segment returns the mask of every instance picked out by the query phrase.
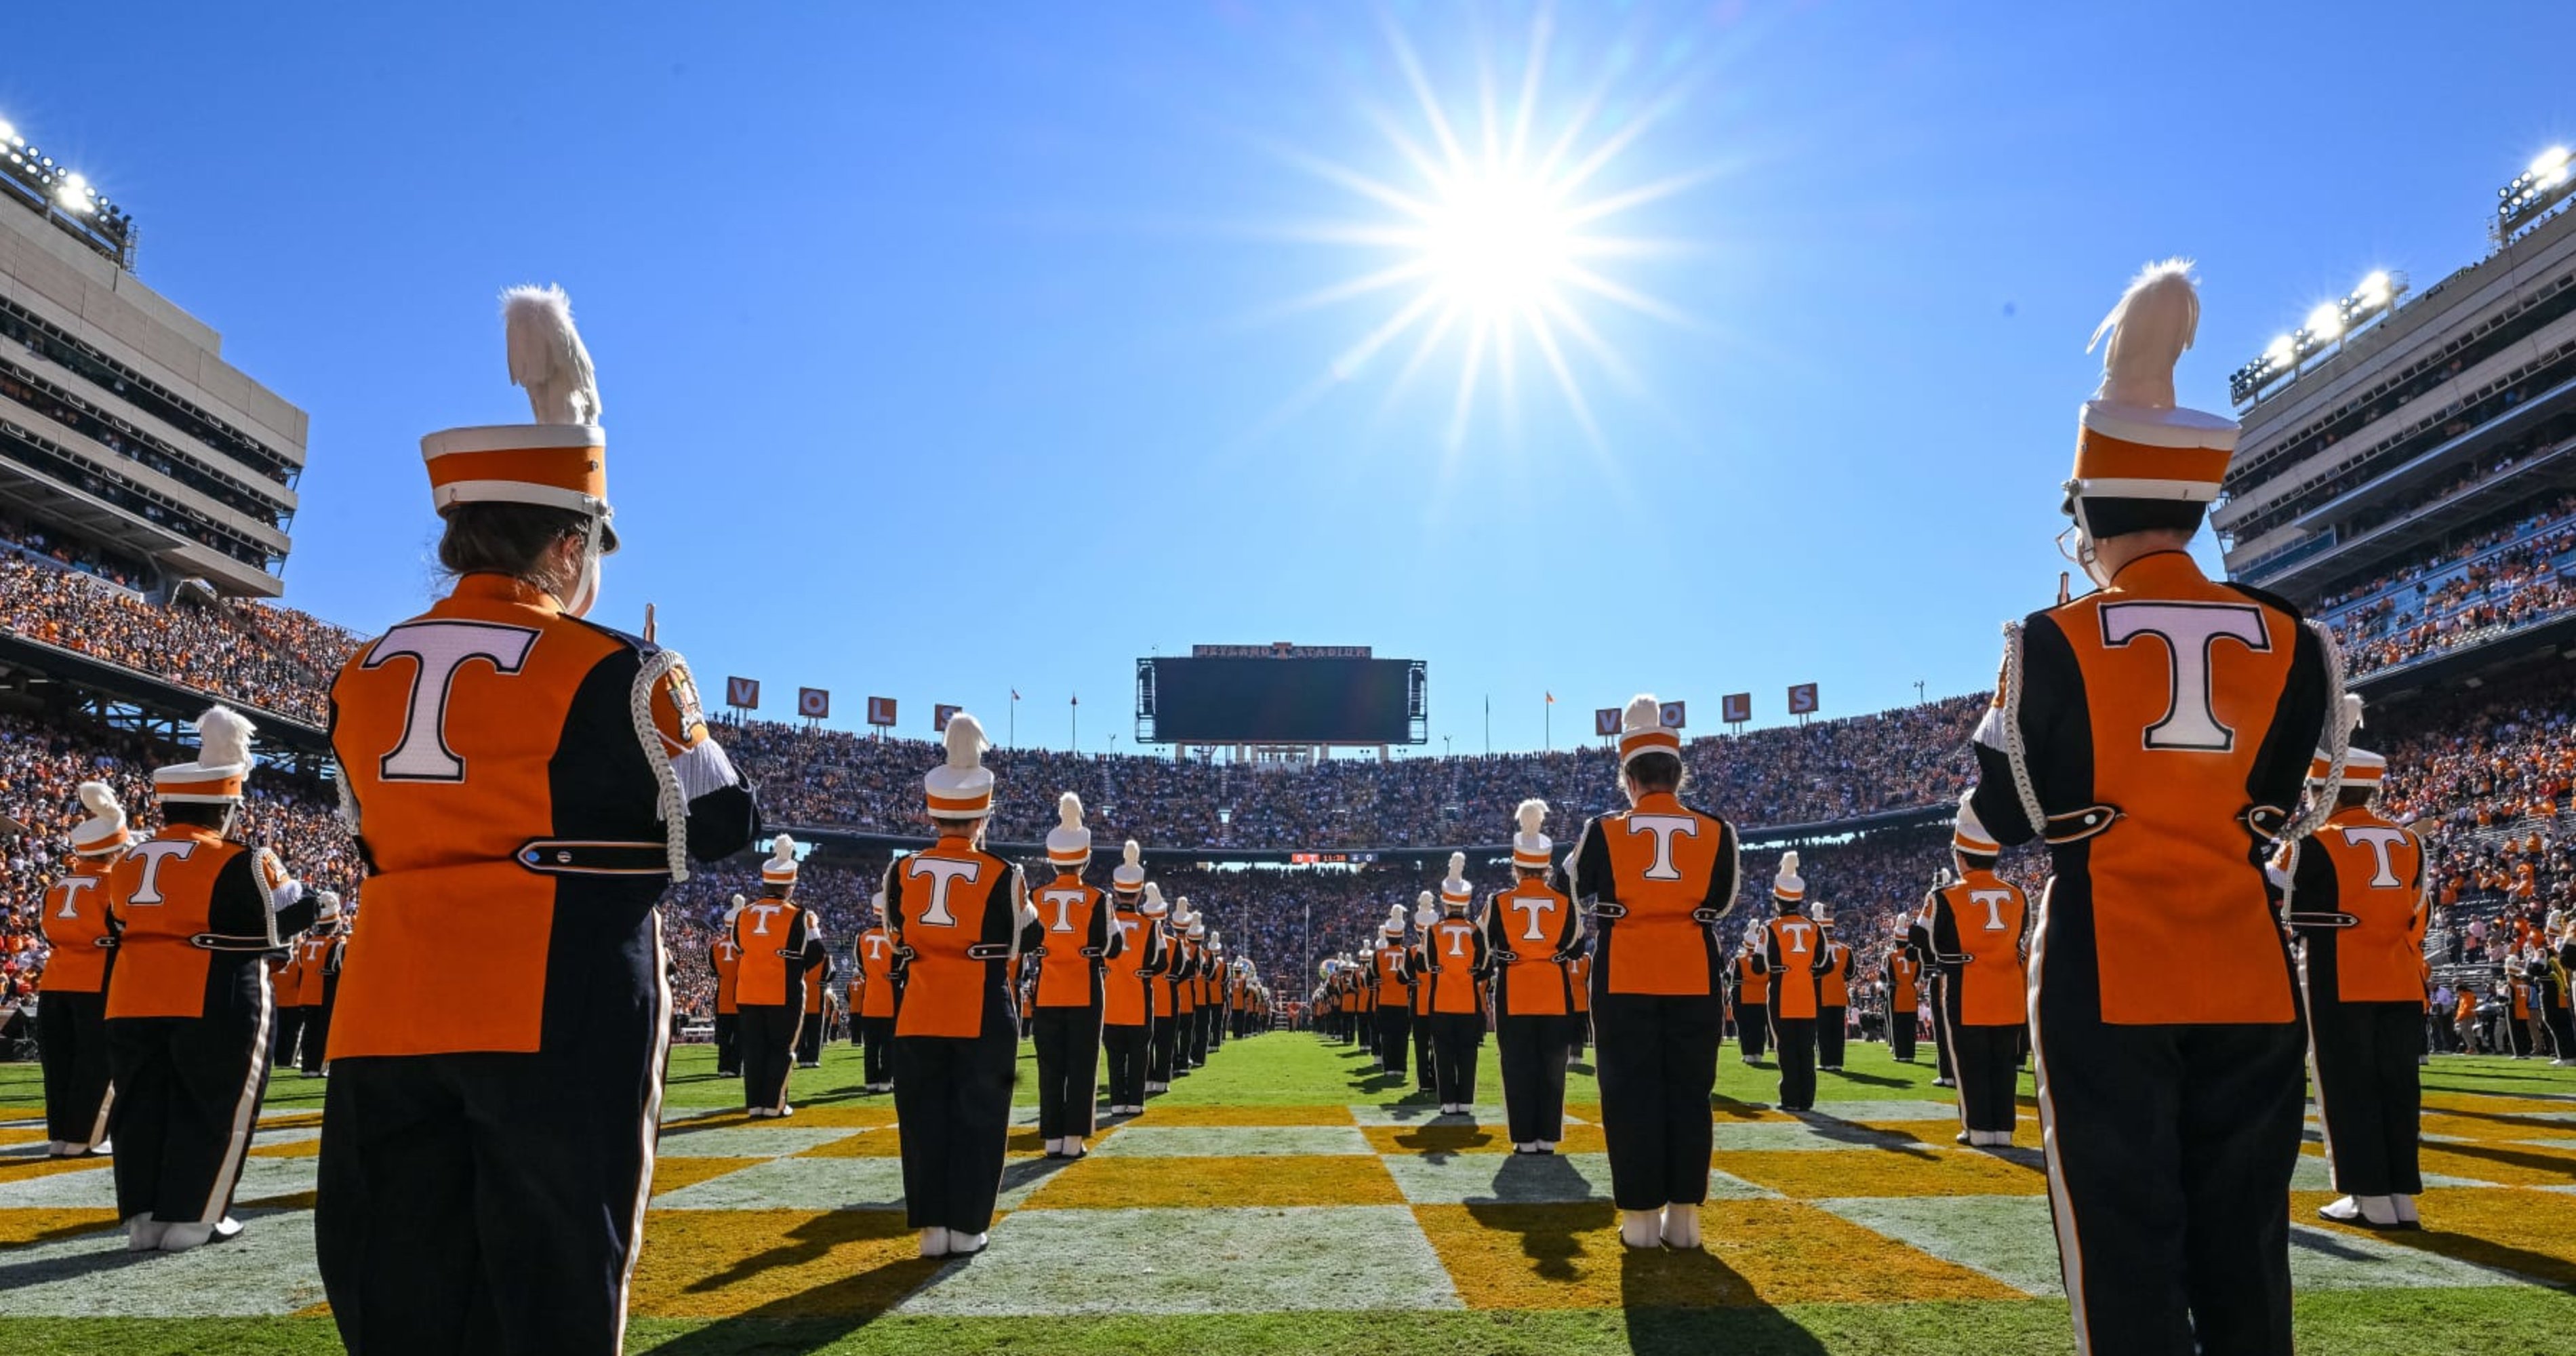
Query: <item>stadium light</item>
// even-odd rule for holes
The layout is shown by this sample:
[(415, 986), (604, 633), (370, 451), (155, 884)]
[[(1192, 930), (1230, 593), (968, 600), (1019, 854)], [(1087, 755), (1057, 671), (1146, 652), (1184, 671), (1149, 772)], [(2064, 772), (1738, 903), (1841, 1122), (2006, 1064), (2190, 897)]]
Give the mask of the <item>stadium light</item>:
[(2299, 330), (2275, 337), (2256, 358), (2237, 369), (2230, 377), (2231, 396), (2239, 406), (2249, 404), (2271, 383), (2295, 374), (2305, 360), (2326, 346), (2346, 338), (2370, 322), (2392, 310), (2408, 288), (2404, 273), (2373, 269), (2343, 298), (2313, 307)]
[(2490, 224), (2491, 239), (2500, 246), (2576, 193), (2576, 164), (2571, 164), (2571, 150), (2561, 145), (2549, 148), (2534, 159), (2523, 173), (2496, 191), (2500, 201)]
[(132, 269), (136, 233), (130, 215), (81, 175), (27, 142), (15, 126), (0, 119), (0, 191), (0, 198), (12, 195), (121, 267)]

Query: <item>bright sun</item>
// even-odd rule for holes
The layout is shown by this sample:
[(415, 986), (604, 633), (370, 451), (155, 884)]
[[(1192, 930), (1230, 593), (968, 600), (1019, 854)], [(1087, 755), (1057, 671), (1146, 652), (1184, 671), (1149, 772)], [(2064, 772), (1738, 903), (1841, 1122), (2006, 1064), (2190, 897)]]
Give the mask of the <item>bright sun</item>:
[(1530, 350), (1596, 448), (1603, 444), (1578, 368), (1637, 391), (1634, 375), (1584, 310), (1601, 301), (1668, 321), (1690, 323), (1671, 307), (1601, 271), (1603, 260), (1671, 252), (1680, 245), (1607, 230), (1614, 219), (1692, 186), (1704, 171), (1622, 184), (1623, 155), (1680, 103), (1678, 87), (1657, 98), (1614, 103), (1614, 79), (1607, 75), (1584, 97), (1552, 107), (1542, 95), (1553, 23), (1543, 10), (1534, 20), (1514, 99), (1507, 99), (1490, 61), (1480, 61), (1472, 118), (1453, 120), (1403, 33), (1390, 24), (1388, 37), (1419, 114), (1410, 120), (1371, 110), (1388, 150), (1410, 173), (1389, 178), (1284, 147), (1288, 159), (1365, 199), (1379, 216), (1297, 232), (1307, 239), (1366, 248), (1375, 257), (1366, 271), (1295, 301), (1292, 308), (1335, 305), (1383, 293), (1398, 297), (1395, 308), (1341, 352), (1301, 401), (1365, 371), (1392, 349), (1406, 349), (1389, 395), (1404, 391), (1435, 355), (1455, 348), (1461, 356), (1446, 440), (1453, 451), (1465, 441), (1482, 393), (1490, 392), (1510, 420), (1519, 408), (1519, 354)]

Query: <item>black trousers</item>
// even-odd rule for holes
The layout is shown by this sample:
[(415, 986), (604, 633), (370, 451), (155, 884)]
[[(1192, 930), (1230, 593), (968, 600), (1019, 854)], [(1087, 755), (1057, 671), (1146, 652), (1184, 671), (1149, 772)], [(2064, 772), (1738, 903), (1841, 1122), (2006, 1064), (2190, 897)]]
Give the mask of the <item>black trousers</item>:
[(800, 1005), (742, 1005), (738, 1008), (745, 1109), (775, 1110), (785, 1104), (797, 1037), (803, 1016)]
[(1821, 1006), (1816, 1025), (1818, 1063), (1821, 1068), (1840, 1070), (1844, 1059), (1848, 1014), (1845, 1006)]
[(36, 1016), (49, 1140), (88, 1147), (108, 1138), (107, 1127), (111, 1103), (111, 1054), (105, 1019), (105, 993), (44, 992)]
[(1737, 1032), (1742, 1057), (1747, 1060), (1760, 1060), (1768, 1046), (1769, 1020), (1767, 1004), (1750, 1004), (1739, 1002), (1737, 1006)]
[(899, 1036), (894, 1039), (895, 1100), (909, 1228), (936, 1227), (975, 1235), (989, 1230), (1004, 1164), (1009, 1126), (1011, 1086), (1016, 1057), (1016, 1019), (987, 1013), (984, 1035), (970, 1038)]
[(864, 1050), (864, 1039), (863, 1020), (855, 1010), (856, 1003), (852, 1003), (850, 1011), (845, 1014), (848, 1028), (848, 1040), (851, 1048)]
[(1378, 1056), (1381, 1064), (1388, 1072), (1400, 1078), (1405, 1074), (1410, 1046), (1411, 1012), (1404, 1004), (1382, 1004), (1375, 1011)]
[(1109, 1100), (1115, 1106), (1140, 1106), (1144, 1104), (1148, 1049), (1152, 1038), (1151, 1021), (1150, 1016), (1145, 1023), (1136, 1025), (1104, 1025), (1099, 1037), (1106, 1054)]
[(2288, 1233), (2288, 1183), (2299, 1154), (2303, 1104), (2301, 1025), (2112, 1026), (2084, 1011), (2089, 993), (2060, 1000), (2042, 983), (2033, 1028), (2041, 1111), (2059, 1250), (2081, 1342), (2093, 1356), (2183, 1356), (2197, 1352), (2286, 1356), (2292, 1351)]
[(1424, 1019), (1432, 1044), (1437, 1099), (1443, 1104), (1470, 1103), (1474, 1100), (1478, 1053), (1485, 1025), (1482, 1013), (1433, 1013)]
[(1216, 1010), (1203, 1004), (1195, 1010), (1190, 1028), (1191, 1042), (1191, 1063), (1194, 1067), (1205, 1065), (1211, 1046), (1211, 1036)]
[(323, 1073), (326, 1061), (328, 1038), (332, 1017), (333, 1004), (327, 1000), (320, 1004), (306, 1006), (301, 1011), (305, 1014), (301, 1042), (301, 1071), (308, 1074)]
[(890, 1016), (857, 1018), (857, 1023), (863, 1029), (865, 1042), (862, 1055), (864, 1080), (871, 1084), (886, 1084), (892, 1080), (891, 1050), (897, 1018)]
[(1415, 1077), (1418, 1090), (1424, 1092), (1436, 1092), (1435, 1052), (1433, 1042), (1433, 1024), (1430, 1014), (1418, 1012), (1411, 1015), (1410, 1034), (1413, 1047)]
[(1951, 1025), (1949, 1017), (1948, 996), (1951, 985), (1941, 976), (1935, 976), (1930, 980), (1936, 1057), (1936, 1074), (1938, 1078), (1955, 1080), (1955, 1069), (1951, 1047)]
[(1780, 1014), (1779, 986), (1775, 983), (1768, 1007), (1779, 1077), (1778, 1107), (1783, 1110), (1811, 1110), (1814, 1104), (1816, 1088), (1816, 1043), (1818, 1022), (1813, 1018), (1786, 1018)]
[(1964, 1129), (2009, 1132), (2014, 1129), (2017, 1112), (2015, 1102), (2019, 1063), (2019, 1026), (1953, 1024), (1953, 1062), (1958, 1083), (1958, 1103)]
[(2546, 1009), (2549, 1029), (2556, 1044), (2555, 1058), (2576, 1058), (2576, 1010), (2553, 1004)]
[(819, 1065), (825, 1034), (826, 1015), (818, 1011), (808, 1011), (803, 1016), (798, 1032), (795, 1049), (797, 1063), (804, 1065)]
[(612, 1356), (621, 1349), (631, 1275), (650, 1191), (669, 1034), (665, 999), (649, 990), (626, 1001), (551, 1016), (540, 1052), (351, 1057), (335, 1061), (326, 1097), (315, 1229), (320, 1269), (341, 1339), (351, 1355)]
[(1599, 1045), (1597, 1064), (1603, 1126), (1616, 1204), (1622, 1210), (1652, 1210), (1670, 1203), (1699, 1204), (1707, 1197), (1713, 1138), (1710, 1100), (1722, 1027), (1722, 1006), (1716, 995), (1638, 995), (1601, 992), (1597, 973), (1591, 1012)]
[(2417, 1056), (2422, 1033), (2421, 1005), (2413, 1002), (2344, 1002), (2310, 988), (2310, 1051), (2325, 1146), (2334, 1189), (2346, 1195), (2421, 1194), (2418, 1135), (2421, 1099)]
[(738, 1076), (741, 1071), (739, 1016), (733, 1013), (720, 1013), (713, 1018), (713, 1039), (719, 1076)]
[(1565, 1079), (1571, 1051), (1571, 1019), (1564, 1016), (1502, 1016), (1497, 1019), (1496, 1033), (1509, 1137), (1514, 1144), (1562, 1140)]
[(1891, 1006), (1887, 1016), (1888, 1032), (1892, 1056), (1900, 1062), (1912, 1062), (1915, 1057), (1919, 1023), (1917, 1012), (1911, 1007), (1900, 1009)]
[(304, 1030), (307, 1014), (313, 1010), (299, 1004), (291, 1006), (281, 1004), (275, 1009), (270, 1054), (272, 1065), (277, 1068), (296, 1068), (299, 1040)]
[(267, 977), (254, 957), (237, 983), (210, 983), (207, 1014), (200, 1018), (118, 1018), (105, 1021), (114, 1089), (108, 1125), (115, 1142), (113, 1173), (119, 1219), (148, 1215), (159, 1222), (213, 1224), (225, 1218), (256, 1124), (259, 1102), (266, 1085), (273, 1014)]
[(1093, 1134), (1103, 1025), (1102, 1010), (1097, 1004), (1078, 1007), (1039, 1007), (1034, 1010), (1034, 1044), (1039, 1083), (1039, 1125), (1042, 1138), (1087, 1137)]

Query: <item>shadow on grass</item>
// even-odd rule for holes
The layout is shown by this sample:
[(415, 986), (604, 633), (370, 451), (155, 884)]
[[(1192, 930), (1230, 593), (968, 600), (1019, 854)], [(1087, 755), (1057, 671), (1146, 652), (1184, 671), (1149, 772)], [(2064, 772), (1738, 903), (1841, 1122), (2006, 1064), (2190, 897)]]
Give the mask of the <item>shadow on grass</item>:
[(1733, 1356), (1821, 1356), (1827, 1350), (1817, 1338), (1758, 1296), (1748, 1279), (1706, 1251), (1626, 1250), (1621, 1260), (1621, 1304), (1630, 1350), (1638, 1356), (1698, 1356), (1721, 1351)]

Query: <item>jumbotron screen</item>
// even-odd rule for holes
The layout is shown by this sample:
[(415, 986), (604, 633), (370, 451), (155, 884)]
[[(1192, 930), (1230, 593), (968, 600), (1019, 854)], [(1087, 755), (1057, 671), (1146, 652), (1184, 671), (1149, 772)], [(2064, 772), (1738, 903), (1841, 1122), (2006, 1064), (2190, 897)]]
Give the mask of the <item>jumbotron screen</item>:
[(1149, 660), (1153, 686), (1153, 739), (1167, 743), (1318, 743), (1401, 744), (1414, 742), (1409, 682), (1420, 666), (1414, 661), (1367, 658), (1290, 658), (1186, 657)]

